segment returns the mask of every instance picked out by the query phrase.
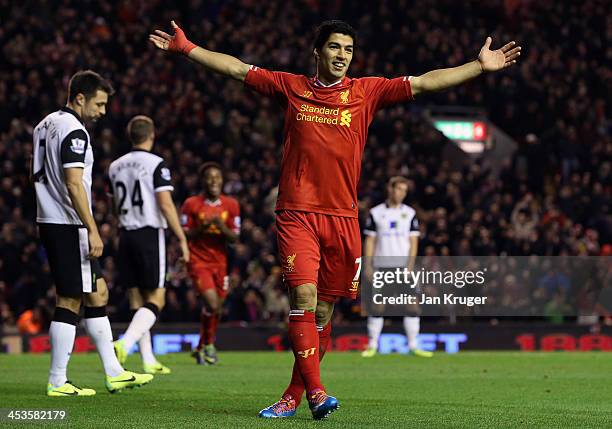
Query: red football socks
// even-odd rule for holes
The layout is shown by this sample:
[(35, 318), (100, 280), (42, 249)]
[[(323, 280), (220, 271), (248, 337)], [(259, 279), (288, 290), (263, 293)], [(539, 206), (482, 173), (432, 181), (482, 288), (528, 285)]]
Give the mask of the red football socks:
[[(283, 395), (283, 397), (290, 395), (296, 402), (296, 407), (300, 404), (303, 393), (305, 389), (304, 381), (303, 380), (298, 367), (298, 362), (297, 359), (294, 363), (291, 381)], [(322, 361), (329, 344), (331, 336), (331, 322), (323, 327), (317, 326), (319, 341), (319, 362)]]
[(332, 327), (331, 320), (328, 324), (323, 327), (317, 327), (319, 336), (319, 342), (320, 346), (319, 355), (320, 362), (323, 358), (329, 345), (331, 337), (331, 331)]
[(206, 345), (210, 344), (214, 344), (216, 339), (216, 335), (219, 318), (218, 312), (210, 315), (207, 325), (206, 340), (204, 344)]
[(197, 350), (202, 350), (203, 347), (205, 342), (207, 329), (207, 318), (205, 314), (204, 310), (202, 310), (200, 316), (200, 335), (199, 342), (197, 348)]
[[(319, 354), (319, 337), (315, 322), (315, 313), (302, 310), (291, 310), (289, 314), (289, 337), (295, 357), (295, 364), (303, 381), (301, 385), (302, 392), (305, 386), (308, 393), (319, 389), (324, 389), (320, 379)], [(298, 397), (293, 397), (298, 401)]]
[(205, 311), (202, 311), (200, 319), (200, 338), (197, 349), (200, 350), (206, 345), (214, 343), (216, 338), (216, 334), (218, 323), (219, 318), (217, 313), (211, 314)]

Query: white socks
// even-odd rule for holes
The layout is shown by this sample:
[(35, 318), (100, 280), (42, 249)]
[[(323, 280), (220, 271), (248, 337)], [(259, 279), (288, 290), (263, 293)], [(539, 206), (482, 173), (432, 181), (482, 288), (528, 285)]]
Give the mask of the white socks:
[(96, 346), (101, 360), (103, 364), (106, 375), (113, 377), (120, 375), (124, 370), (117, 358), (114, 350), (112, 332), (110, 322), (107, 316), (101, 317), (85, 318), (84, 322), (86, 329)]
[(420, 329), (420, 317), (404, 317), (403, 321), (406, 334), (408, 341), (408, 346), (409, 350), (416, 350), (418, 347), (418, 343), (417, 339)]
[(144, 335), (140, 339), (138, 343), (140, 352), (142, 359), (143, 364), (147, 364), (149, 365), (154, 364), (158, 361), (153, 353), (150, 331), (146, 331)]
[[(72, 324), (57, 321), (53, 320), (50, 326), (49, 333), (51, 345), (51, 365), (49, 373), (49, 383), (54, 387), (59, 387), (66, 383), (67, 379), (67, 367), (73, 349), (76, 332), (76, 326)], [(75, 314), (75, 318), (79, 317)]]
[(378, 345), (379, 339), (381, 334), (384, 322), (384, 317), (373, 317), (369, 316), (367, 320), (368, 340), (368, 348), (378, 350)]
[[(368, 339), (368, 348), (374, 349), (378, 349), (378, 344), (384, 323), (384, 317), (368, 317), (367, 321)], [(417, 340), (420, 329), (420, 317), (404, 317), (403, 322), (408, 342), (408, 346), (409, 350), (414, 350), (418, 348), (418, 342)]]
[(155, 322), (157, 317), (153, 311), (145, 306), (143, 306), (137, 310), (133, 317), (131, 322), (122, 339), (123, 339), (127, 351), (129, 352), (136, 342), (137, 342), (151, 329)]

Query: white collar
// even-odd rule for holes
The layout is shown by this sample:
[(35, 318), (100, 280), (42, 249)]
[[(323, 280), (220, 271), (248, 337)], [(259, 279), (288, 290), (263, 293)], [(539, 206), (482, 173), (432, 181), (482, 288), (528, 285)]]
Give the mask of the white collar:
[(334, 86), (342, 82), (343, 78), (335, 82), (328, 85), (325, 84), (318, 79), (318, 77), (315, 77), (315, 85), (318, 86), (324, 87), (326, 88)]
[(221, 200), (220, 198), (216, 199), (218, 200), (212, 201), (207, 198), (205, 198), (205, 203), (210, 206), (217, 206), (221, 205)]

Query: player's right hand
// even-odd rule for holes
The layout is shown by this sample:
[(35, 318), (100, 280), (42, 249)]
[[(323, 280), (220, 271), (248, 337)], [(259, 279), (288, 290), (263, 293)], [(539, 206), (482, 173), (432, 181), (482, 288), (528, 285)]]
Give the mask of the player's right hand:
[(174, 36), (160, 30), (155, 30), (155, 34), (150, 34), (149, 39), (157, 48), (168, 51), (180, 53), (186, 55), (188, 55), (197, 45), (188, 40), (183, 30), (172, 19), (171, 24), (175, 32)]
[(88, 237), (90, 250), (88, 256), (89, 259), (98, 258), (102, 255), (104, 246), (101, 237), (97, 231), (88, 231)]

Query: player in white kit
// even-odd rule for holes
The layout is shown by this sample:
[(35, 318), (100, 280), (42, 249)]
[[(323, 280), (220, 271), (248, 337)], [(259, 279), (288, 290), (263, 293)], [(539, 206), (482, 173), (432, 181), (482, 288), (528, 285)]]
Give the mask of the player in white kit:
[[(389, 180), (387, 189), (388, 195), (387, 200), (371, 209), (364, 232), (366, 236), (364, 250), (366, 264), (372, 264), (365, 271), (384, 269), (403, 268), (411, 269), (418, 251), (419, 225), (415, 209), (403, 203), (408, 191), (408, 179), (396, 175)], [(420, 319), (417, 306), (411, 316), (404, 316), (403, 321), (410, 354), (419, 357), (431, 357), (433, 353), (419, 349), (417, 340), (420, 329)], [(372, 357), (377, 353), (379, 340), (384, 324), (384, 318), (369, 316), (367, 321), (368, 337), (369, 341), (367, 349), (362, 352), (362, 357)]]
[(130, 307), (135, 312), (131, 322), (122, 339), (115, 342), (115, 350), (120, 362), (125, 362), (128, 353), (134, 344), (138, 343), (143, 363), (144, 372), (152, 374), (170, 374), (170, 369), (158, 362), (153, 353), (150, 332), (165, 304), (166, 249), (165, 230), (168, 226), (178, 238), (184, 262), (189, 262), (188, 245), (172, 197), (171, 173), (163, 158), (151, 152), (155, 141), (154, 122), (148, 117), (140, 115), (131, 119), (127, 127), (128, 137), (132, 144), (132, 150), (111, 163), (108, 173), (110, 185), (109, 190), (114, 198), (116, 214), (119, 218), (120, 236), (118, 255), (119, 284), (129, 290)]
[(104, 115), (109, 96), (113, 93), (112, 85), (98, 74), (90, 70), (77, 72), (70, 80), (67, 105), (59, 110), (48, 115), (34, 128), (33, 137), (32, 179), (34, 183), (37, 201), (37, 221), (41, 240), (46, 252), (56, 288), (56, 307), (49, 331), (51, 346), (51, 364), (47, 389), (47, 396), (92, 396), (96, 393), (93, 389), (81, 388), (67, 380), (67, 366), (73, 349), (81, 304), (84, 303), (84, 324), (97, 348), (106, 373), (105, 384), (110, 393), (149, 383), (153, 377), (148, 374), (138, 374), (125, 370), (118, 361), (113, 350), (111, 325), (106, 314), (108, 290), (97, 258), (102, 255), (103, 245), (92, 212), (91, 186), (94, 157), (90, 137), (84, 121), (94, 121)]

